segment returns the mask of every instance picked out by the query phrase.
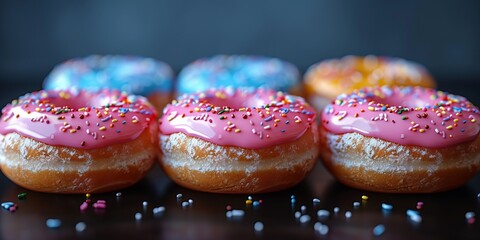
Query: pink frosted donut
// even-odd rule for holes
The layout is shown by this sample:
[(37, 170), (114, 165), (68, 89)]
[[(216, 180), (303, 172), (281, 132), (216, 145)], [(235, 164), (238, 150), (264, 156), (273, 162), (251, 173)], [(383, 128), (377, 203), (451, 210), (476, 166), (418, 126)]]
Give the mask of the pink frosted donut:
[(163, 156), (161, 164), (166, 173), (177, 183), (189, 188), (202, 191), (226, 193), (247, 193), (270, 192), (290, 187), (300, 182), (313, 167), (318, 155), (318, 134), (315, 111), (301, 98), (270, 90), (228, 89), (212, 90), (193, 95), (185, 95), (165, 108), (163, 116), (160, 120), (160, 139)]
[(0, 166), (4, 174), (14, 182), (23, 187), (37, 191), (63, 193), (82, 193), (110, 191), (134, 184), (143, 177), (155, 162), (158, 152), (156, 110), (142, 97), (124, 94), (114, 90), (94, 92), (65, 90), (61, 91), (50, 90), (27, 94), (9, 104), (3, 109), (0, 124)]
[(427, 88), (417, 87), (380, 87), (357, 90), (348, 95), (344, 94), (337, 97), (322, 113), (322, 126), (320, 130), (323, 160), (328, 169), (342, 182), (350, 186), (373, 191), (407, 193), (432, 192), (448, 190), (462, 185), (476, 175), (480, 168), (479, 110), (464, 98)]

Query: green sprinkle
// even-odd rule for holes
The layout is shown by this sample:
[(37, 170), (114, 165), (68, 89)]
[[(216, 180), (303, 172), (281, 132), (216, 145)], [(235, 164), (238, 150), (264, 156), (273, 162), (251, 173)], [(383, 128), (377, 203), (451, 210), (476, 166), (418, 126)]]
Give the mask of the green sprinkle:
[(227, 118), (225, 116), (221, 116), (220, 119), (223, 120)]
[(225, 112), (227, 111), (224, 109), (220, 110), (218, 113), (219, 115), (224, 113)]
[(403, 120), (407, 120), (409, 118), (407, 116), (403, 116), (402, 119)]
[(25, 200), (27, 195), (27, 193), (19, 193), (21, 194), (17, 194), (19, 195), (17, 196), (19, 200)]

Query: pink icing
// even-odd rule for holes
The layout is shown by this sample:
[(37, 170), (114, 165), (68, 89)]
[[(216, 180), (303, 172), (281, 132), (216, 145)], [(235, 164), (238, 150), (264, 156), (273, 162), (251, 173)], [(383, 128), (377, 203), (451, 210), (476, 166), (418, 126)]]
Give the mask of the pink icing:
[(29, 137), (49, 145), (62, 146), (87, 149), (100, 148), (119, 143), (129, 142), (140, 136), (143, 131), (151, 126), (155, 127), (157, 114), (145, 98), (114, 91), (105, 90), (97, 92), (66, 90), (64, 91), (41, 91), (28, 94), (9, 104), (2, 110), (2, 118), (0, 122), (0, 133), (4, 135), (15, 132), (25, 137)]
[(479, 110), (463, 97), (449, 94), (431, 89), (418, 87), (381, 87), (377, 88), (367, 88), (355, 91), (349, 95), (343, 94), (325, 108), (322, 114), (322, 124), (325, 129), (335, 134), (340, 134), (356, 132), (366, 136), (374, 137), (404, 145), (411, 145), (432, 148), (442, 148), (452, 146), (476, 139), (479, 133)]
[(270, 90), (261, 89), (257, 90), (249, 89), (238, 89), (229, 88), (217, 90), (209, 90), (203, 93), (182, 96), (179, 100), (167, 106), (160, 121), (160, 132), (167, 135), (180, 132), (220, 145), (235, 146), (250, 149), (260, 149), (297, 140), (309, 129), (315, 124), (316, 112), (302, 98)]

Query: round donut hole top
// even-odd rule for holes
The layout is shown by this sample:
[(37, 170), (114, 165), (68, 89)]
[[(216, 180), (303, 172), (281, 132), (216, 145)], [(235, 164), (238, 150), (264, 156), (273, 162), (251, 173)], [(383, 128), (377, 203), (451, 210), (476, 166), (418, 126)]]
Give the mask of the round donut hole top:
[(88, 107), (97, 107), (104, 106), (110, 103), (114, 102), (118, 100), (115, 96), (106, 94), (82, 94), (74, 95), (70, 93), (65, 93), (69, 96), (61, 97), (55, 97), (49, 99), (48, 104), (52, 104), (58, 107), (63, 107), (65, 106), (77, 110), (81, 108)]
[(215, 106), (223, 107), (227, 107), (235, 109), (243, 108), (248, 107), (260, 107), (265, 105), (268, 104), (267, 99), (265, 99), (259, 96), (255, 96), (240, 94), (234, 94), (236, 95), (232, 98), (209, 98), (209, 103)]
[(409, 108), (413, 108), (431, 106), (435, 105), (436, 102), (438, 102), (438, 99), (434, 100), (431, 99), (426, 96), (420, 96), (416, 94), (412, 97), (403, 97), (398, 94), (388, 97), (384, 98), (377, 96), (376, 96), (369, 98), (369, 101), (375, 101), (376, 103), (380, 103), (385, 105), (394, 106), (400, 106)]

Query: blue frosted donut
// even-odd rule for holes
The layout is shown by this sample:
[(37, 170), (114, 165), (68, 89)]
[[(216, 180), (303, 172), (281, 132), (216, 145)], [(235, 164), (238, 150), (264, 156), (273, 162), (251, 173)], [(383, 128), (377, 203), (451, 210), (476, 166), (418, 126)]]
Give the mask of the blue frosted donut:
[(104, 88), (117, 89), (132, 94), (146, 96), (160, 110), (166, 103), (170, 101), (173, 84), (173, 72), (169, 65), (163, 62), (150, 58), (135, 56), (108, 55), (104, 56), (98, 55), (93, 55), (83, 58), (70, 59), (56, 66), (44, 80), (44, 89), (49, 90), (58, 90), (74, 88), (96, 91)]
[(203, 58), (195, 61), (184, 67), (180, 72), (177, 81), (176, 89), (177, 95), (185, 93), (192, 93), (206, 90), (210, 88), (217, 88), (230, 86), (233, 87), (260, 87), (283, 91), (301, 95), (301, 88), (299, 71), (294, 65), (276, 58), (272, 58), (260, 56), (232, 55), (218, 55), (208, 58)]

